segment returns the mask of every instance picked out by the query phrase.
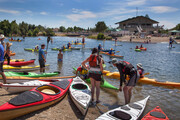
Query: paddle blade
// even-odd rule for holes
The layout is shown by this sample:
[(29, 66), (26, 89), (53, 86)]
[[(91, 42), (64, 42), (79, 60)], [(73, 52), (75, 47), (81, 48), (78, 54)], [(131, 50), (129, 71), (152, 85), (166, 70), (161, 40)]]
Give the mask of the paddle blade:
[(147, 72), (149, 73), (145, 73), (144, 75), (149, 75), (151, 73)]
[(112, 73), (107, 73), (106, 76), (112, 76), (114, 74)]

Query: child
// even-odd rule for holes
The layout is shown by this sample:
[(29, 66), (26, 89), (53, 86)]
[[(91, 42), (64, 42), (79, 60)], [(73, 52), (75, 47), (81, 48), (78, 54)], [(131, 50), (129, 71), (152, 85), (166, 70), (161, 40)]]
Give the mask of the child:
[[(82, 65), (78, 67), (76, 73), (76, 77), (78, 73), (84, 78), (82, 79), (86, 79), (87, 78), (88, 70), (84, 69), (84, 67)], [(85, 66), (90, 67), (88, 65)]]
[(62, 55), (61, 50), (60, 48), (58, 55), (58, 62), (64, 61), (63, 60), (63, 53)]

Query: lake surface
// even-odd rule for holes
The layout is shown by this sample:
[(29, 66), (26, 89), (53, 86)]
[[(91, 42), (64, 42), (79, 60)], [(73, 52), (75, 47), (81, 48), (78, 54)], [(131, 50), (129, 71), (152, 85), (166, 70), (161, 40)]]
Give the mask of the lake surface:
[[(72, 67), (78, 67), (81, 63), (84, 60), (91, 54), (91, 50), (87, 48), (97, 47), (100, 42), (104, 47), (106, 49), (112, 48), (119, 52), (118, 55), (123, 55), (125, 60), (132, 63), (135, 67), (137, 63), (142, 63), (145, 71), (151, 73), (146, 77), (156, 79), (160, 81), (165, 81), (180, 82), (180, 44), (172, 44), (176, 48), (168, 49), (168, 43), (146, 44), (142, 45), (147, 48), (147, 51), (137, 52), (134, 51), (135, 46), (140, 46), (140, 43), (118, 42), (116, 43), (123, 46), (113, 46), (114, 41), (103, 41), (88, 39), (85, 40), (86, 44), (84, 50), (79, 50), (67, 51), (62, 54), (64, 54), (63, 63), (57, 63), (57, 57), (58, 51), (52, 51), (51, 48), (60, 47), (78, 39), (81, 40), (81, 38), (69, 37), (53, 37), (53, 44), (49, 43), (48, 47), (47, 62), (46, 64), (50, 64), (50, 68), (45, 71), (48, 72), (60, 71), (62, 76), (70, 76), (74, 75)], [(170, 119), (176, 120), (180, 119), (180, 113), (179, 115), (180, 107), (180, 91), (177, 89), (170, 89), (168, 88), (149, 85), (144, 84), (140, 85), (138, 84), (133, 90), (133, 95), (131, 101), (132, 102), (138, 101), (144, 98), (149, 95), (151, 96), (148, 102), (147, 101), (147, 106), (142, 116), (143, 116), (151, 110), (155, 108), (156, 106), (160, 106)], [(13, 44), (11, 50), (17, 54), (11, 58), (23, 59), (27, 60), (35, 58), (36, 59), (35, 64), (38, 65), (38, 53), (32, 52), (24, 51), (24, 48), (33, 48), (37, 45), (46, 44), (47, 46), (47, 37), (25, 37), (25, 41), (19, 42), (12, 42)], [(109, 110), (117, 107), (124, 104), (124, 96), (122, 92), (117, 92), (110, 90), (105, 89), (101, 89), (101, 96), (100, 94), (101, 105), (100, 109), (108, 108)], [(104, 78), (109, 82), (115, 86), (119, 88), (119, 80)], [(112, 71), (116, 71), (118, 70), (110, 65), (111, 64), (106, 63), (106, 69)], [(107, 56), (102, 55), (106, 62), (112, 59)], [(77, 45), (73, 47), (81, 47), (83, 46)], [(42, 38), (39, 41), (38, 38)], [(7, 39), (4, 41), (7, 42)]]

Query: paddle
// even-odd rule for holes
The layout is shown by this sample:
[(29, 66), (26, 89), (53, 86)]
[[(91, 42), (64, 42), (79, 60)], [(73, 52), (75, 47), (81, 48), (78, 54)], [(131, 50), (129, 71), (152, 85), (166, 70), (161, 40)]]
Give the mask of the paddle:
[(47, 40), (47, 42), (46, 53), (48, 49), (48, 45), (50, 40), (50, 36), (48, 36)]

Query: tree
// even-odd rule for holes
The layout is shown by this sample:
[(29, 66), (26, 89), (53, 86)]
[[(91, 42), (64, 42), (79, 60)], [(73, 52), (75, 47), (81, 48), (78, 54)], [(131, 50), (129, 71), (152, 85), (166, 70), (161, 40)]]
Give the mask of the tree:
[(10, 32), (10, 24), (8, 20), (3, 20), (5, 21), (1, 21), (0, 25), (0, 29), (4, 31), (3, 32), (5, 36), (9, 36)]
[(96, 32), (104, 32), (107, 28), (106, 23), (105, 25), (104, 21), (100, 21), (95, 25), (96, 27)]
[(37, 26), (33, 31), (33, 36), (37, 36), (39, 32), (39, 30)]
[(19, 32), (19, 27), (17, 23), (16, 24), (16, 20), (12, 21), (11, 24), (10, 30), (11, 36), (13, 34), (17, 35)]
[(55, 34), (52, 29), (53, 28), (47, 28), (46, 31), (46, 36), (54, 36)]
[(176, 25), (177, 26), (172, 29), (176, 30), (180, 30), (180, 23)]
[(148, 14), (145, 15), (146, 18), (150, 18)]
[(28, 32), (28, 36), (33, 36), (33, 33), (30, 29)]
[(59, 28), (59, 32), (65, 32), (66, 30), (67, 29), (63, 26), (60, 26)]
[(21, 21), (23, 22), (19, 24), (19, 28), (21, 32), (22, 37), (23, 36), (27, 36), (26, 35), (28, 32), (28, 26), (29, 28), (28, 24), (23, 21)]
[(71, 27), (68, 27), (66, 31), (69, 32), (73, 32), (75, 30)]

